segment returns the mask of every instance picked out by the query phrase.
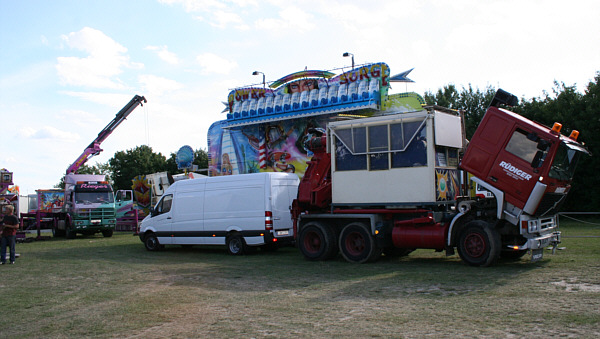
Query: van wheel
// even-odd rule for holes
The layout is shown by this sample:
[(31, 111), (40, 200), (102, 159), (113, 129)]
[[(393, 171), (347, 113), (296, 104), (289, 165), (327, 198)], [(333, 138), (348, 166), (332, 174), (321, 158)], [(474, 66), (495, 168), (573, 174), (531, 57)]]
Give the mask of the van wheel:
[(381, 255), (382, 251), (377, 246), (374, 238), (365, 224), (361, 223), (351, 223), (345, 226), (340, 235), (339, 246), (341, 252), (343, 256), (348, 262), (359, 263), (363, 263), (376, 260)]
[(157, 251), (161, 249), (162, 247), (159, 242), (155, 234), (154, 233), (150, 233), (145, 235), (144, 240), (144, 244), (147, 250), (150, 251)]
[(102, 233), (103, 237), (112, 237), (113, 233), (113, 230), (103, 230)]
[(306, 259), (315, 261), (318, 260), (325, 260), (333, 258), (337, 254), (338, 248), (335, 234), (329, 225), (318, 222), (308, 222), (300, 231), (298, 239), (298, 247)]
[(226, 244), (228, 251), (231, 255), (243, 255), (246, 249), (246, 245), (244, 240), (242, 236), (238, 234), (235, 234), (228, 236), (226, 240)]
[(493, 229), (489, 224), (483, 221), (471, 221), (461, 230), (458, 238), (459, 242), (457, 247), (459, 255), (464, 262), (472, 266), (481, 266), (486, 267), (494, 264), (500, 255), (501, 247), (501, 240), (497, 230)]

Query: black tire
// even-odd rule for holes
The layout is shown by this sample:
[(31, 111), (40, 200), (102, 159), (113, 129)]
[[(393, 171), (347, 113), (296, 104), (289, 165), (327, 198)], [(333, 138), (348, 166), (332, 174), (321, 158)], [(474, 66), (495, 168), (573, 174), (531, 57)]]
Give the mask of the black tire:
[(113, 230), (111, 229), (107, 230), (103, 230), (102, 233), (103, 237), (112, 237), (113, 235)]
[(233, 234), (228, 236), (226, 240), (226, 244), (228, 251), (231, 255), (243, 255), (247, 250), (247, 246), (243, 238), (240, 234)]
[(343, 257), (349, 262), (356, 263), (363, 263), (373, 261), (379, 258), (382, 252), (382, 250), (378, 247), (374, 238), (366, 225), (358, 222), (354, 222), (345, 226), (340, 234), (339, 243), (339, 247)]
[(144, 236), (144, 244), (147, 250), (150, 251), (159, 251), (162, 247), (154, 233), (149, 233)]
[(500, 255), (500, 259), (511, 261), (515, 261), (520, 259), (529, 251), (525, 250), (509, 250), (507, 251), (502, 251)]
[(471, 221), (464, 226), (459, 235), (457, 248), (459, 255), (464, 262), (472, 266), (479, 266), (486, 267), (494, 264), (500, 256), (501, 246), (501, 240), (497, 230), (493, 229), (488, 223), (481, 221)]
[(317, 222), (309, 222), (301, 228), (298, 238), (298, 247), (305, 258), (312, 261), (321, 260), (325, 260), (333, 258), (337, 253), (338, 249), (335, 234), (329, 225)]
[(76, 237), (76, 232), (73, 230), (69, 228), (68, 227), (65, 231), (65, 235), (66, 239), (75, 239)]

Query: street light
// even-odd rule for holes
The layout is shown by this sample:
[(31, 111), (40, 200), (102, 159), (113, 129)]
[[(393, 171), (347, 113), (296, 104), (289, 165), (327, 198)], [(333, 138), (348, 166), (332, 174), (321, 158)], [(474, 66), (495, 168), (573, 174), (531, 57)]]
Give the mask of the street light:
[(352, 53), (346, 52), (343, 55), (343, 57), (346, 57), (351, 56), (352, 58), (352, 69), (354, 69), (354, 55)]
[(262, 74), (263, 78), (263, 88), (265, 88), (266, 87), (265, 82), (265, 74), (263, 72), (257, 71), (255, 71), (251, 74), (254, 75)]

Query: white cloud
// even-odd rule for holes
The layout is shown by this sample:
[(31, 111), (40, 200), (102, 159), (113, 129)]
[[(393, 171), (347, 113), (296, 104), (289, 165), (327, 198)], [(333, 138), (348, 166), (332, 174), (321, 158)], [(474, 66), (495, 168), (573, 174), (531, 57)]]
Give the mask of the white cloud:
[(148, 50), (155, 51), (158, 57), (164, 61), (170, 64), (175, 65), (179, 63), (179, 59), (175, 53), (168, 51), (168, 47), (166, 46), (148, 46), (144, 49)]
[(139, 81), (142, 85), (145, 95), (152, 97), (157, 96), (183, 88), (182, 84), (176, 81), (169, 79), (152, 75), (142, 75), (139, 77)]
[(127, 94), (110, 93), (92, 92), (83, 92), (65, 91), (60, 93), (95, 103), (105, 105), (110, 107), (119, 109), (125, 106), (133, 97), (133, 95)]
[(20, 130), (21, 134), (24, 138), (33, 139), (43, 139), (69, 141), (74, 141), (80, 139), (78, 134), (60, 130), (56, 128), (49, 126), (45, 126), (40, 129), (35, 129), (31, 127), (27, 127)]
[(239, 25), (244, 26), (244, 22), (238, 14), (231, 12), (219, 10), (212, 13), (211, 14), (212, 21), (209, 23), (213, 26), (221, 29), (225, 28), (230, 24), (235, 24)]
[(220, 1), (216, 0), (159, 0), (160, 3), (169, 4), (169, 5), (178, 4), (182, 6), (186, 12), (209, 11), (215, 8), (224, 8), (227, 6)]
[(205, 21), (214, 27), (224, 29), (232, 25), (239, 30), (247, 30), (250, 28), (238, 13), (240, 8), (248, 7), (251, 6), (258, 7), (258, 3), (253, 0), (236, 0), (225, 2), (226, 1), (208, 0), (159, 0), (160, 3), (172, 5), (181, 5), (187, 13), (201, 13), (204, 15), (195, 15), (193, 18), (200, 21)]
[(279, 11), (279, 18), (272, 18), (260, 19), (255, 22), (255, 28), (269, 31), (280, 35), (284, 35), (291, 31), (300, 33), (304, 33), (316, 29), (317, 26), (314, 20), (314, 16), (300, 8), (288, 5)]
[(234, 61), (228, 60), (212, 53), (204, 53), (196, 57), (197, 61), (202, 68), (203, 73), (229, 74), (232, 70), (239, 65)]
[(85, 27), (77, 32), (72, 32), (61, 37), (68, 47), (88, 53), (88, 57), (58, 57), (56, 67), (61, 84), (65, 85), (82, 86), (98, 88), (121, 89), (126, 87), (116, 76), (122, 73), (124, 67), (133, 68), (142, 68), (143, 65), (130, 62), (128, 54), (126, 56), (127, 49), (100, 31), (89, 27)]

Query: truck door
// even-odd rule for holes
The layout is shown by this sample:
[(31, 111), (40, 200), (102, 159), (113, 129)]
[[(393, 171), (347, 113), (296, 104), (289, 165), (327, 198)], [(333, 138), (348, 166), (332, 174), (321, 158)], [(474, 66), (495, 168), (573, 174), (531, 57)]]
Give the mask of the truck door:
[(172, 205), (173, 199), (173, 194), (169, 194), (163, 196), (159, 202), (155, 205), (154, 212), (151, 218), (151, 225), (154, 229), (160, 244), (172, 244), (172, 233), (173, 211)]
[(505, 194), (506, 201), (522, 209), (527, 201), (534, 187), (538, 181), (543, 163), (551, 143), (534, 133), (517, 127), (510, 136), (508, 142), (504, 148), (500, 150), (496, 158), (490, 171), (488, 180), (492, 182), (494, 186), (502, 190)]
[(128, 214), (132, 214), (134, 206), (133, 203), (133, 190), (118, 190), (115, 195), (115, 199), (116, 215), (117, 219), (122, 218)]

